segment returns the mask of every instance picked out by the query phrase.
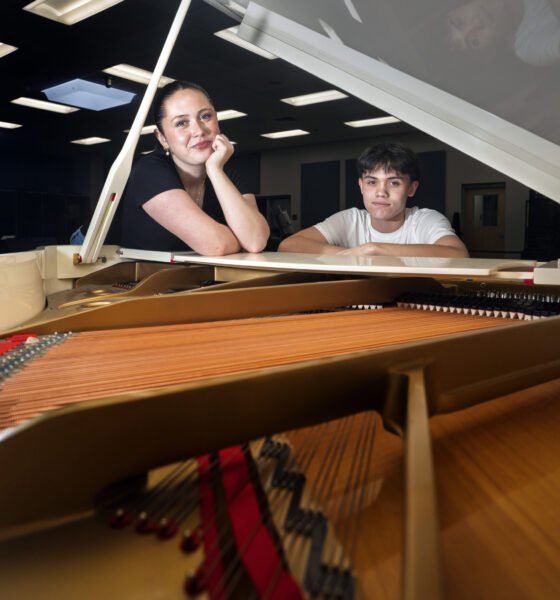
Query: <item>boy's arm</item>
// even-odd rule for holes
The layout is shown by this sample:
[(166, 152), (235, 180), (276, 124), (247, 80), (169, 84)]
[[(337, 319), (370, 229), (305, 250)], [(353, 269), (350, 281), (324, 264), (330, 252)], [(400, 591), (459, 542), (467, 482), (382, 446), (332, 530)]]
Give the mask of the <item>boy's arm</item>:
[(318, 229), (313, 226), (300, 231), (284, 239), (280, 244), (278, 250), (283, 252), (334, 254), (345, 250), (345, 248), (329, 244), (324, 236), (320, 233)]
[(438, 257), (467, 258), (469, 254), (467, 249), (461, 240), (455, 235), (446, 235), (439, 239), (434, 244), (407, 244), (369, 243), (339, 251), (340, 254), (355, 255), (384, 256), (419, 257)]

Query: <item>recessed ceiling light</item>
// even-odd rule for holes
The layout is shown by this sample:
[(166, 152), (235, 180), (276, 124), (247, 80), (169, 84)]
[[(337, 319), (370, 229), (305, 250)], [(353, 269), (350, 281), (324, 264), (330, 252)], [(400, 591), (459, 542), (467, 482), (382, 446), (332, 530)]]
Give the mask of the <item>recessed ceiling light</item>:
[(71, 143), (83, 145), (91, 145), (103, 143), (111, 141), (109, 140), (111, 139), (94, 136), (89, 137), (75, 140), (72, 140)]
[(337, 90), (328, 90), (326, 91), (308, 94), (287, 98), (282, 99), (281, 101), (294, 106), (301, 106), (318, 103), (331, 101), (348, 97), (347, 95)]
[(345, 126), (346, 125), (357, 128), (362, 127), (375, 126), (394, 123), (400, 122), (400, 120), (396, 118), (391, 116), (382, 117), (366, 119), (354, 121), (345, 122)]
[(22, 126), (23, 125), (14, 123), (8, 122), (0, 121), (0, 128), (13, 129), (19, 128), (22, 127)]
[(247, 116), (247, 114), (233, 109), (229, 109), (227, 110), (217, 111), (217, 117), (220, 122), (225, 120), (238, 118), (242, 117)]
[(70, 106), (66, 106), (50, 102), (24, 97), (20, 97), (11, 101), (12, 103), (20, 105), (59, 113), (66, 114), (78, 111), (80, 109)]
[(0, 57), (6, 56), (7, 55), (13, 52), (18, 49), (18, 48), (9, 44), (3, 43), (0, 42)]
[(298, 129), (293, 129), (295, 130), (290, 130), (261, 134), (261, 136), (266, 138), (275, 139), (307, 135), (310, 133), (304, 130)]
[[(148, 85), (152, 76), (152, 72), (126, 64), (119, 64), (102, 70), (104, 72), (114, 76), (119, 77), (143, 84)], [(162, 87), (176, 80), (168, 77), (162, 76), (158, 83), (158, 87)]]
[(237, 36), (239, 26), (234, 26), (214, 33), (214, 35), (259, 55), (268, 59), (275, 59), (276, 56), (262, 49), (255, 45), (248, 42)]
[(56, 86), (42, 90), (49, 100), (97, 111), (104, 110), (118, 106), (129, 104), (136, 94), (130, 92), (80, 79), (75, 79)]
[(123, 0), (36, 0), (23, 7), (23, 9), (43, 17), (48, 18), (67, 25), (72, 25), (123, 1)]

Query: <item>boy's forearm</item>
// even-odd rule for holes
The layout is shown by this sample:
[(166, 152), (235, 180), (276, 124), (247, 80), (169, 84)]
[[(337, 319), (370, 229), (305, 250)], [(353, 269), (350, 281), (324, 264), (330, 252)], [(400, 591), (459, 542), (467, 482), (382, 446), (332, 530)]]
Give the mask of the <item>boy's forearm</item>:
[(342, 248), (328, 244), (328, 243), (315, 240), (296, 234), (295, 234), (281, 241), (278, 250), (281, 252), (312, 253), (325, 254), (329, 253), (334, 254), (342, 250)]

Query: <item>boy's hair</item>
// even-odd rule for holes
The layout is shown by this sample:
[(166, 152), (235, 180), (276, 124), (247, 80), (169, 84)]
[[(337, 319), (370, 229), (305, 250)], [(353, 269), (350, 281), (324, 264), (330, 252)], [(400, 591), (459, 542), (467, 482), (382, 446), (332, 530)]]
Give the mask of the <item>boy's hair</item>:
[(420, 172), (417, 155), (411, 150), (398, 144), (390, 143), (384, 143), (366, 148), (357, 159), (357, 169), (359, 177), (362, 177), (364, 173), (369, 172), (381, 167), (387, 171), (392, 170), (396, 171), (399, 175), (408, 175), (411, 181), (420, 181)]

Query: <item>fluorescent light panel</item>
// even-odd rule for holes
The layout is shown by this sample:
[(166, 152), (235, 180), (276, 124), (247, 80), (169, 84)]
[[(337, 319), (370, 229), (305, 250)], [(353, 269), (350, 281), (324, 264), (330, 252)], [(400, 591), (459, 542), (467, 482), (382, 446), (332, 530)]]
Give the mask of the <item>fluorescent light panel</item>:
[(301, 106), (318, 103), (331, 101), (349, 97), (347, 95), (337, 90), (328, 90), (326, 91), (308, 94), (287, 98), (282, 99), (281, 101), (294, 106)]
[(261, 136), (271, 139), (278, 139), (283, 138), (300, 136), (309, 134), (309, 132), (304, 130), (298, 129), (293, 129), (295, 130), (290, 130), (261, 134)]
[(14, 123), (8, 122), (0, 121), (0, 128), (13, 129), (19, 128), (22, 127), (22, 126), (23, 125)]
[(12, 103), (20, 105), (63, 114), (66, 114), (78, 111), (80, 109), (73, 107), (69, 106), (65, 106), (51, 102), (24, 97), (20, 97), (11, 101)]
[(3, 43), (0, 42), (0, 57), (3, 57), (13, 52), (18, 49), (18, 48), (9, 44)]
[(72, 25), (78, 22), (102, 11), (123, 1), (123, 0), (36, 0), (23, 7), (23, 10), (31, 12), (39, 16), (43, 17), (68, 25)]
[(75, 79), (56, 86), (42, 90), (49, 100), (80, 107), (96, 111), (100, 111), (130, 103), (136, 94), (133, 93), (81, 79)]
[(89, 137), (75, 140), (72, 140), (71, 143), (83, 145), (91, 145), (103, 143), (111, 141), (109, 140), (111, 139), (94, 136)]
[(391, 116), (382, 117), (366, 119), (353, 121), (345, 122), (345, 125), (356, 128), (363, 127), (375, 126), (400, 122), (400, 120), (396, 118)]
[(276, 56), (238, 37), (237, 34), (240, 26), (234, 26), (214, 33), (214, 35), (261, 56), (271, 60), (276, 58)]
[(233, 109), (229, 109), (227, 110), (217, 111), (217, 117), (219, 121), (221, 121), (238, 118), (247, 116), (247, 114)]
[[(127, 64), (119, 64), (102, 70), (103, 72), (118, 77), (126, 79), (139, 83), (147, 85), (152, 77), (152, 72)], [(162, 75), (158, 83), (158, 87), (162, 87), (176, 80)]]

